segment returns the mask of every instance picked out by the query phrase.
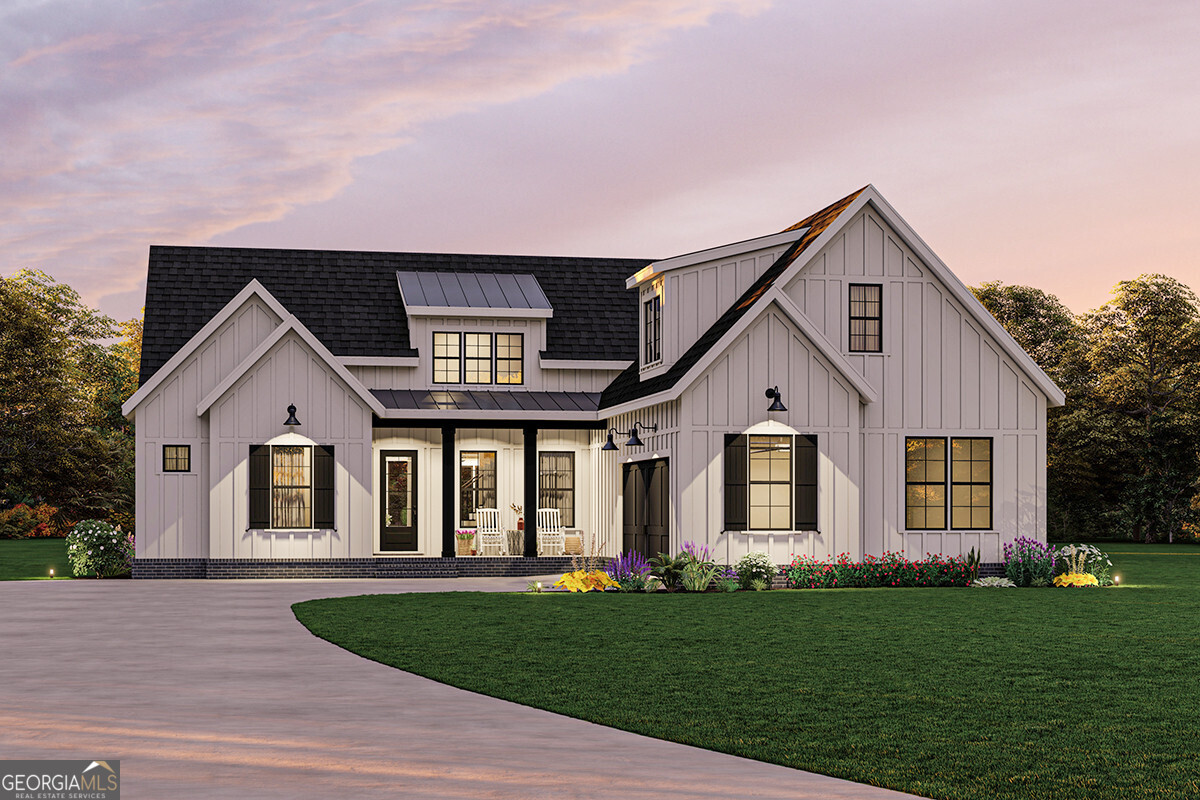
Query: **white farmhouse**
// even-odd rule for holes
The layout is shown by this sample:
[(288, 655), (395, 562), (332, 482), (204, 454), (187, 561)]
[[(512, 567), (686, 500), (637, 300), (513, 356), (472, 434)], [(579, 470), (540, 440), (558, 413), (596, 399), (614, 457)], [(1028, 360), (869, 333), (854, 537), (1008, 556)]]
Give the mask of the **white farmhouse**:
[(1020, 536), (1046, 540), (1046, 408), (1064, 403), (1064, 395), (871, 185), (778, 233), (664, 260), (606, 259), (177, 247), (151, 247), (140, 388), (123, 409), (137, 424), (137, 577), (368, 576), (539, 574), (560, 570), (573, 550), (594, 545), (605, 553), (677, 551), (686, 540), (707, 544), (727, 563), (758, 549), (784, 564), (794, 555), (963, 554), (975, 547), (986, 564), (1000, 561), (1002, 545)]

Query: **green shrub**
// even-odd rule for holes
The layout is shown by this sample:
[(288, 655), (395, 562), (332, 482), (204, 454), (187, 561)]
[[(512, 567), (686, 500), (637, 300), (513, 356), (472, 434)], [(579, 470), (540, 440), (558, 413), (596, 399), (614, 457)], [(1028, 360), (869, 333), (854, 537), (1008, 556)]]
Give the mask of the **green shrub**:
[(768, 554), (764, 552), (751, 552), (741, 558), (737, 563), (735, 567), (742, 588), (749, 589), (753, 581), (757, 579), (765, 581), (769, 587), (779, 569)]
[(1019, 587), (1028, 587), (1034, 585), (1049, 585), (1055, 574), (1055, 551), (1046, 544), (1028, 537), (1019, 537), (1012, 542), (1003, 545), (1006, 577)]
[(126, 573), (130, 570), (134, 554), (134, 538), (120, 529), (100, 520), (85, 520), (78, 523), (67, 536), (68, 556), (76, 576), (93, 574), (97, 577), (110, 577)]
[(859, 562), (851, 561), (847, 554), (840, 554), (835, 561), (820, 561), (807, 556), (799, 556), (784, 570), (788, 588), (838, 588), (967, 586), (972, 579), (971, 569), (966, 559), (961, 557), (950, 558), (928, 554), (925, 561), (909, 561), (900, 553), (886, 552), (880, 556), (869, 555)]

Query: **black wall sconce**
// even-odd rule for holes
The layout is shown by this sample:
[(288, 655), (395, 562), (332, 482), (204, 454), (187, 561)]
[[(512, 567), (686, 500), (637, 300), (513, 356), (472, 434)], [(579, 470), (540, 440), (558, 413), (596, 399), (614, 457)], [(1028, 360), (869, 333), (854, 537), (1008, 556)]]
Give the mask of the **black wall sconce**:
[(288, 417), (284, 424), (286, 426), (299, 426), (301, 424), (296, 417), (296, 406), (294, 404), (287, 406)]
[(766, 389), (765, 396), (768, 398), (773, 398), (773, 402), (768, 409), (768, 413), (773, 412), (786, 412), (787, 408), (782, 402), (782, 395), (778, 386)]
[[(635, 422), (634, 427), (629, 430), (629, 440), (626, 442), (626, 446), (631, 447), (643, 446), (644, 444), (638, 435), (638, 429), (646, 430), (657, 433), (658, 429), (658, 424), (644, 425), (639, 422)], [(610, 428), (607, 436), (607, 440), (601, 449), (605, 451), (614, 451), (619, 448), (614, 442), (614, 435), (620, 433), (616, 428)]]

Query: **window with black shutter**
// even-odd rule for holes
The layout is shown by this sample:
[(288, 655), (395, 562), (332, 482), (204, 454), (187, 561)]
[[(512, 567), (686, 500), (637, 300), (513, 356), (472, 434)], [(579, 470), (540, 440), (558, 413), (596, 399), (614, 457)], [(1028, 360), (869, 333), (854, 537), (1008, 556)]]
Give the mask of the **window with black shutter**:
[(334, 447), (326, 445), (250, 445), (249, 453), (248, 529), (326, 529), (335, 527), (335, 468)]
[(724, 450), (724, 529), (728, 531), (769, 530), (814, 531), (818, 529), (817, 493), (818, 481), (817, 437), (813, 435), (783, 436), (761, 436), (741, 434), (726, 434)]

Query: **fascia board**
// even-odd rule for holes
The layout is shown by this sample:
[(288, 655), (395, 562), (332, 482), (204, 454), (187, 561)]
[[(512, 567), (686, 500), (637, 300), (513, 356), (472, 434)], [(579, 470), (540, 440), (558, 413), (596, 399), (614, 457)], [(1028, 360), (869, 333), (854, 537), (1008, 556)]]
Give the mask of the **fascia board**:
[(795, 242), (807, 232), (808, 228), (795, 229), (685, 254), (649, 264), (627, 279), (625, 288), (630, 289), (656, 276), (665, 272), (711, 261), (724, 259), (745, 253), (774, 247)]
[(631, 361), (572, 359), (552, 359), (539, 356), (539, 365), (542, 370), (589, 370), (612, 371), (622, 371), (630, 366)]
[(420, 361), (419, 357), (354, 356), (337, 356), (337, 360), (346, 367), (356, 366), (413, 368), (419, 367)]
[(256, 296), (264, 303), (282, 320), (286, 320), (290, 315), (286, 308), (268, 292), (257, 279), (253, 279), (236, 295), (161, 367), (122, 405), (122, 414), (128, 418), (140, 403), (156, 389), (220, 327), (235, 313), (241, 308), (252, 295)]
[(941, 260), (888, 202), (872, 186), (868, 186), (863, 195), (879, 213), (947, 288), (955, 298), (1021, 368), (1043, 393), (1051, 406), (1064, 406), (1066, 401), (1065, 394), (979, 301), (975, 296)]
[(250, 354), (216, 387), (197, 405), (196, 416), (202, 416), (242, 377), (251, 369), (289, 332), (295, 332), (321, 359), (332, 370), (367, 404), (376, 415), (382, 415), (385, 410), (383, 406), (324, 346), (295, 316), (288, 315), (284, 324), (280, 326)]
[(547, 308), (527, 308), (436, 306), (406, 306), (405, 311), (408, 316), (413, 317), (484, 318), (501, 318), (546, 319), (553, 317), (553, 309)]

